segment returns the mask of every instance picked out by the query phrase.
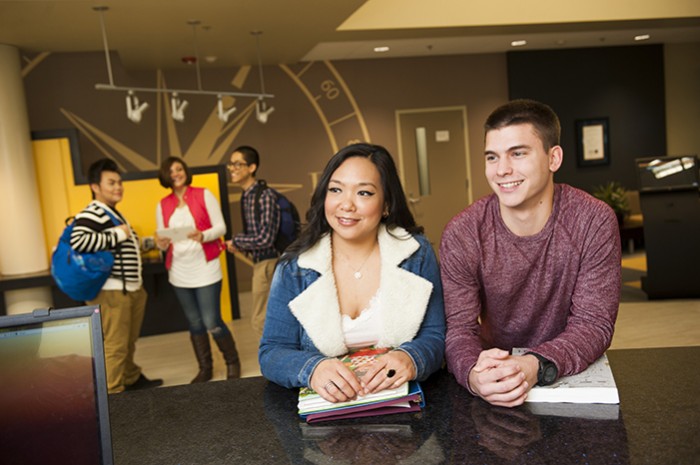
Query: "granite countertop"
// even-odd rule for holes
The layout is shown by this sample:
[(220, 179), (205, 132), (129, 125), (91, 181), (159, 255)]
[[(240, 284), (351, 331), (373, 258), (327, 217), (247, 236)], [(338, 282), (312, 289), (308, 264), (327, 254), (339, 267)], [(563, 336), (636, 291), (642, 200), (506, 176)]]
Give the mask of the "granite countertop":
[(445, 371), (438, 372), (422, 385), (428, 402), (421, 413), (392, 415), (307, 425), (296, 416), (296, 391), (282, 388), (259, 377), (122, 393), (109, 397), (115, 464), (252, 464), (395, 463), (566, 464), (570, 463), (611, 464), (683, 464), (700, 463), (699, 429), (700, 403), (697, 396), (700, 377), (697, 367), (700, 347), (679, 348), (609, 351), (608, 355), (618, 386), (621, 402), (619, 406), (584, 405), (574, 406), (559, 404), (560, 408), (542, 414), (527, 406), (511, 409), (495, 407), (471, 396)]

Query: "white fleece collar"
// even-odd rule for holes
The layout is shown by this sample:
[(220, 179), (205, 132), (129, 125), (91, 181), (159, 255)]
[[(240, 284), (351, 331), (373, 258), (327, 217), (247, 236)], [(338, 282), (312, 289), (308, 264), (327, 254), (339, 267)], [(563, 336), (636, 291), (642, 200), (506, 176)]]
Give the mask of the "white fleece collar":
[[(401, 263), (412, 255), (421, 245), (402, 228), (393, 229), (391, 236), (383, 225), (379, 228), (378, 237), (381, 265), (381, 305), (384, 330), (378, 345), (384, 347), (395, 347), (414, 338), (420, 328), (433, 287), (431, 281), (398, 267)], [(289, 307), (319, 350), (327, 356), (341, 356), (349, 351), (345, 346), (335, 280), (332, 270), (332, 254), (330, 233), (320, 239), (313, 247), (299, 256), (298, 261), (299, 267), (316, 270), (321, 276), (306, 289), (290, 302)]]

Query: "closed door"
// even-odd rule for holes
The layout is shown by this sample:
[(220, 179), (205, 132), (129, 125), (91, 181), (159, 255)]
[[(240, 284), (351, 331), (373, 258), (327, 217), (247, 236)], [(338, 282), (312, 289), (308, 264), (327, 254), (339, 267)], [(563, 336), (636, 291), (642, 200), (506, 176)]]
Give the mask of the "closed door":
[(468, 151), (466, 107), (451, 107), (446, 108), (403, 110), (397, 111), (396, 115), (399, 138), (399, 165), (406, 194), (411, 208), (417, 222), (425, 228), (425, 233), (437, 251), (443, 229), (449, 220), (472, 202)]

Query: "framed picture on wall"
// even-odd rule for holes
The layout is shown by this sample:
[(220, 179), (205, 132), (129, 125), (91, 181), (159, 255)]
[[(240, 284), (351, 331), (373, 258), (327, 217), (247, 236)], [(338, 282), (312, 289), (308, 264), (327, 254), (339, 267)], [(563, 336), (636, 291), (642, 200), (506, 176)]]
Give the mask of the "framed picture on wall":
[(610, 163), (609, 132), (609, 122), (608, 118), (595, 118), (593, 119), (580, 119), (575, 121), (576, 126), (577, 148), (577, 158), (579, 166), (585, 166), (606, 165)]

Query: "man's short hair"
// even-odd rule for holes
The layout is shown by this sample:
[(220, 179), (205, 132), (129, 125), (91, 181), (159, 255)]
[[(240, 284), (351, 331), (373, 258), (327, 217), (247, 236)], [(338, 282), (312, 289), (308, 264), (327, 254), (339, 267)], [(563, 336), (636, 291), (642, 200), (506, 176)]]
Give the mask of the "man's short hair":
[(240, 146), (235, 149), (232, 153), (239, 152), (242, 154), (245, 161), (248, 165), (252, 164), (256, 164), (256, 169), (252, 176), (256, 175), (258, 170), (260, 166), (260, 160), (258, 152), (255, 148), (249, 146)]
[[(121, 174), (117, 165), (115, 161), (107, 158), (103, 158), (94, 162), (89, 166), (88, 171), (88, 182), (90, 185), (95, 184), (99, 185), (101, 181), (102, 173), (105, 172), (114, 172)], [(93, 201), (95, 198), (95, 193), (91, 189), (91, 193)]]
[(493, 111), (487, 119), (484, 126), (485, 134), (492, 130), (500, 129), (504, 127), (521, 124), (531, 124), (542, 142), (545, 151), (560, 144), (560, 138), (561, 128), (559, 119), (553, 109), (547, 105), (533, 100), (523, 99), (517, 99), (509, 102), (499, 107)]
[(89, 184), (100, 184), (101, 180), (102, 173), (106, 171), (115, 172), (121, 174), (119, 169), (115, 161), (111, 159), (106, 158), (102, 158), (94, 162), (89, 166), (88, 173), (88, 180)]

